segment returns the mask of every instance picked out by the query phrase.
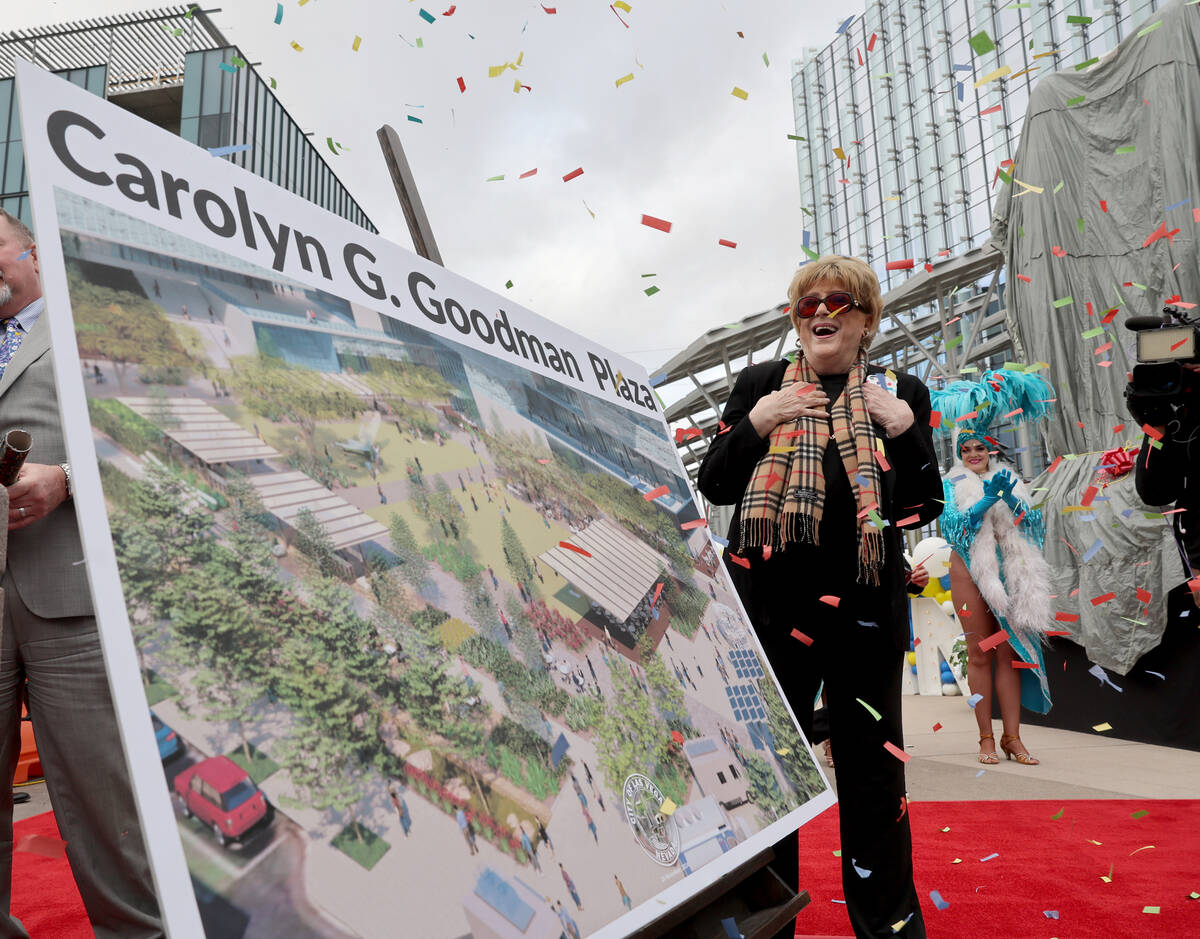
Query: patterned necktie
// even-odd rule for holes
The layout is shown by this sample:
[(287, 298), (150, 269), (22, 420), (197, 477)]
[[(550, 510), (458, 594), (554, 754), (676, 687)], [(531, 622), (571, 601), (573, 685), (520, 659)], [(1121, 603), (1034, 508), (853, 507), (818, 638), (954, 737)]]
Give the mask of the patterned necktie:
[(14, 316), (5, 321), (5, 330), (3, 339), (0, 343), (0, 378), (2, 378), (5, 370), (18, 349), (23, 338), (24, 331)]

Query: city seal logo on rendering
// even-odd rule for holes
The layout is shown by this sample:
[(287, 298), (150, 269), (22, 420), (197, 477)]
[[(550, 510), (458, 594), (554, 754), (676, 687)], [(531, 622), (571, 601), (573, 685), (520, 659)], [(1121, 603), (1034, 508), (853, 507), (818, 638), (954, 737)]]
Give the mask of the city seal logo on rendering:
[(640, 846), (658, 864), (669, 867), (677, 862), (680, 852), (680, 837), (677, 825), (670, 812), (663, 812), (666, 796), (651, 779), (644, 775), (635, 773), (626, 778), (622, 792), (624, 809), (628, 821)]

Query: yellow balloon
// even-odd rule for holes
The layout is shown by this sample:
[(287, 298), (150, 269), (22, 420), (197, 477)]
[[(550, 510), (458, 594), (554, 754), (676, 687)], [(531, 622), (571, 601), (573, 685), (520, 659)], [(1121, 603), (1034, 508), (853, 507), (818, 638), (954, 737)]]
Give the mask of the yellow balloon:
[(916, 665), (916, 655), (915, 651), (909, 651), (907, 654), (907, 661), (909, 665)]

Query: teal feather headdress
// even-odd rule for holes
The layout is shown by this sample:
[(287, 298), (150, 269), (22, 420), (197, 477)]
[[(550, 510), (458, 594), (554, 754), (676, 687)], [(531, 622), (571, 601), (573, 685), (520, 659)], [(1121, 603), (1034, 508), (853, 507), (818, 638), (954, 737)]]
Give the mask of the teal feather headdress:
[(969, 438), (987, 439), (987, 430), (1002, 423), (1025, 424), (1048, 418), (1054, 414), (1055, 392), (1048, 382), (1038, 374), (1022, 371), (1002, 369), (985, 371), (978, 382), (957, 381), (940, 390), (934, 389), (930, 391), (932, 409), (941, 413), (940, 425), (934, 430), (935, 435), (956, 435), (956, 449), (961, 442)]

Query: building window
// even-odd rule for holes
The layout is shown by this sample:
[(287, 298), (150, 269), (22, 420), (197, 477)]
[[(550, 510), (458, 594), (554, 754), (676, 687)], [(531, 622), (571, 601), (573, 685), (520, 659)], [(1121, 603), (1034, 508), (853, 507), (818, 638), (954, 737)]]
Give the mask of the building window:
[(719, 771), (716, 774), (718, 780), (720, 784), (724, 785), (727, 781), (725, 776), (723, 772)]

